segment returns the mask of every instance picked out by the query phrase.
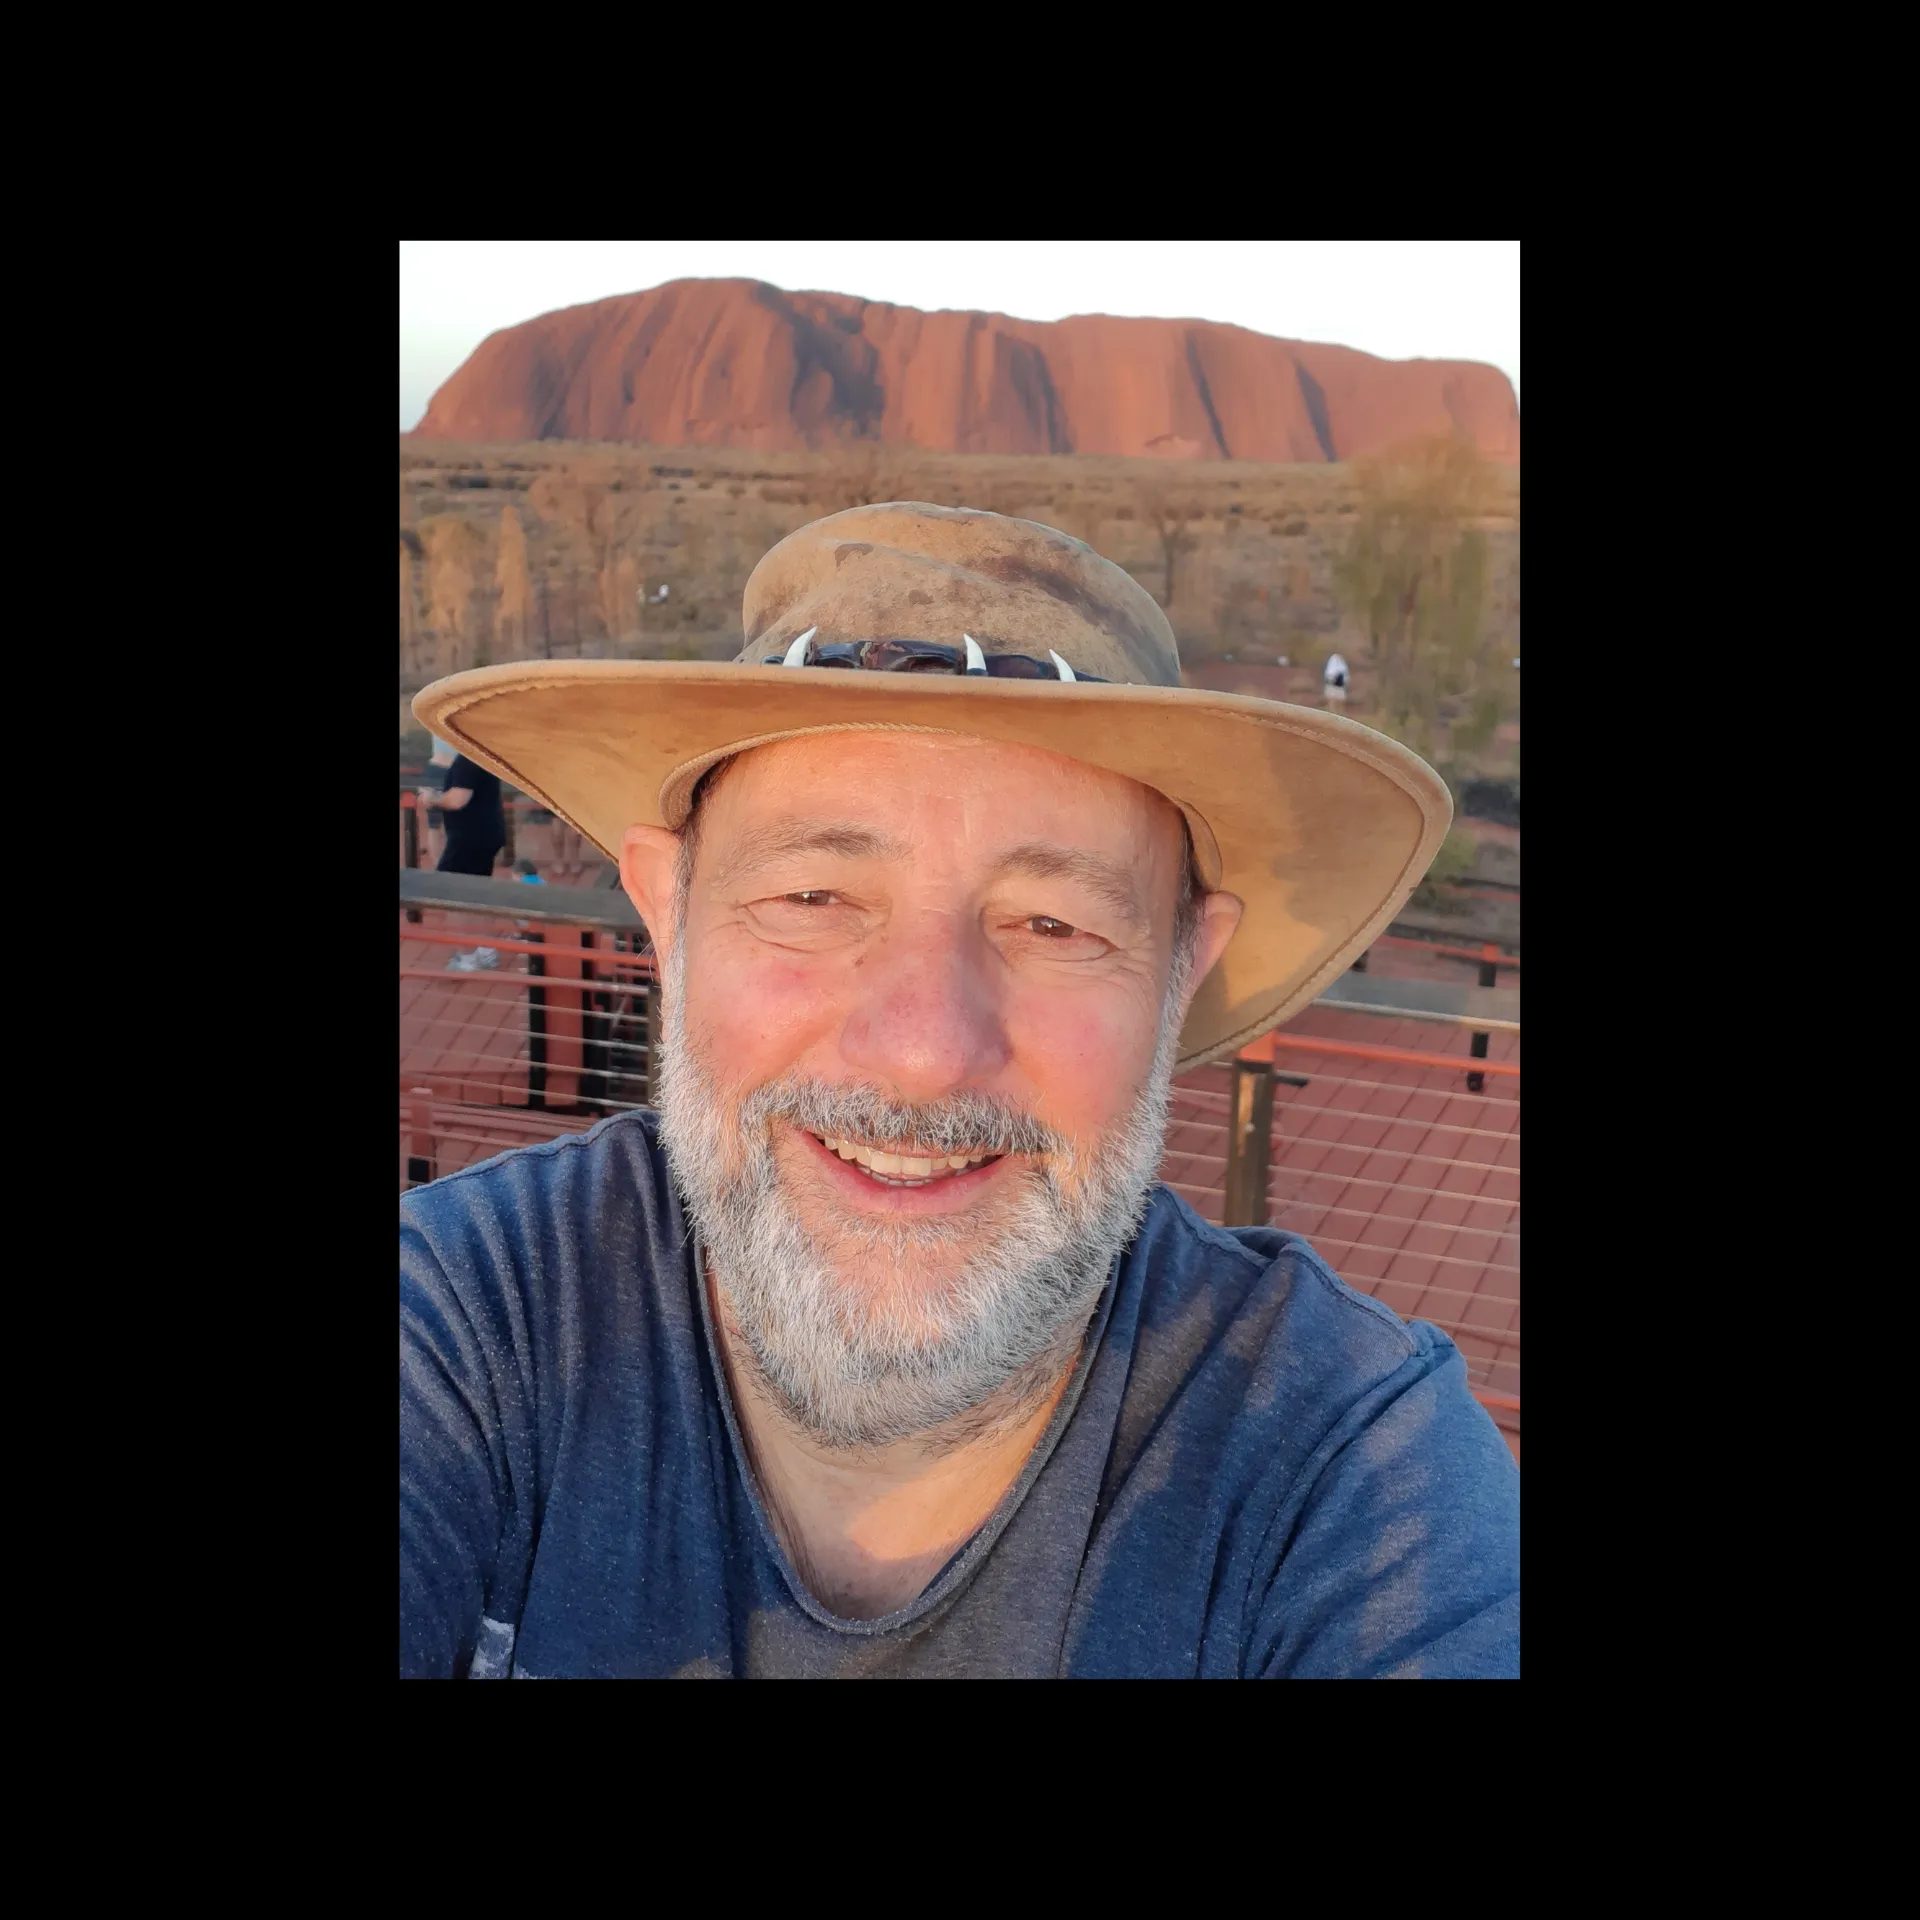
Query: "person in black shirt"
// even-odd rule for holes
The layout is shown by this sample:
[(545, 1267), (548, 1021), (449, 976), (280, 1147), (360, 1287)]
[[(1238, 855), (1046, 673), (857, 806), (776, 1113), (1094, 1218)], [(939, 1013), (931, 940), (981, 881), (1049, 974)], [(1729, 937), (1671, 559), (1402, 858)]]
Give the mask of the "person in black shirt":
[(505, 843), (505, 824), (500, 779), (460, 754), (447, 770), (438, 804), (445, 811), (446, 845), (436, 870), (484, 876), (492, 875), (495, 857)]

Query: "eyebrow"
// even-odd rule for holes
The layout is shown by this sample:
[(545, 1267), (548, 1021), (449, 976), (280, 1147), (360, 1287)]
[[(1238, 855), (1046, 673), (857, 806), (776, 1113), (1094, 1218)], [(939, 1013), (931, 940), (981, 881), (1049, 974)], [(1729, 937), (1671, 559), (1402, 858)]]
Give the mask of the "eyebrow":
[(1128, 867), (1088, 852), (1045, 843), (1029, 843), (1012, 850), (996, 864), (1001, 874), (1018, 874), (1041, 879), (1063, 879), (1080, 885), (1122, 917), (1142, 927), (1150, 922)]
[(879, 859), (904, 857), (905, 846), (891, 835), (853, 824), (787, 819), (747, 830), (718, 866), (710, 883), (719, 887), (764, 864), (798, 854), (825, 854), (846, 859)]

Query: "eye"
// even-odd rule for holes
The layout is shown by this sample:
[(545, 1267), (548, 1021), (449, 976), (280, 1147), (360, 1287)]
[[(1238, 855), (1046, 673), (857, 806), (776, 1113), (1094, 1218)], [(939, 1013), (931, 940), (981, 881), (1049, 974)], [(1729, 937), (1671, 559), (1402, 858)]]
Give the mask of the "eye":
[(1090, 962), (1099, 961), (1114, 951), (1112, 943), (1103, 937), (1056, 916), (1045, 914), (1025, 914), (1002, 923), (1011, 942), (1010, 953), (1024, 953), (1044, 964)]
[(830, 891), (814, 889), (797, 891), (781, 896), (785, 901), (802, 906), (817, 906), (833, 904), (838, 897)]

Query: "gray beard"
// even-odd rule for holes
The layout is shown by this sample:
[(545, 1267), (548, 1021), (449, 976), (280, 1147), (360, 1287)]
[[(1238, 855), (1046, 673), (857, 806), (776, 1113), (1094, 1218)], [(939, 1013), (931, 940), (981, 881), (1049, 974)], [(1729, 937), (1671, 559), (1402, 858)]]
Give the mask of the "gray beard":
[[(1115, 1258), (1137, 1231), (1161, 1162), (1186, 964), (1175, 962), (1151, 1068), (1126, 1118), (1085, 1152), (1010, 1103), (967, 1091), (924, 1105), (903, 1104), (872, 1088), (783, 1075), (739, 1100), (709, 1075), (686, 1035), (683, 944), (676, 942), (666, 969), (662, 1057), (655, 1091), (667, 1161), (708, 1251), (730, 1325), (740, 1335), (758, 1383), (785, 1418), (820, 1445), (868, 1449), (917, 1436), (941, 1452), (1022, 1418), (1056, 1383), (1083, 1335)], [(846, 1215), (823, 1234), (810, 1231), (780, 1179), (773, 1130), (780, 1121), (820, 1134), (916, 1143), (930, 1152), (1041, 1155), (990, 1225), (966, 1218), (898, 1223)]]

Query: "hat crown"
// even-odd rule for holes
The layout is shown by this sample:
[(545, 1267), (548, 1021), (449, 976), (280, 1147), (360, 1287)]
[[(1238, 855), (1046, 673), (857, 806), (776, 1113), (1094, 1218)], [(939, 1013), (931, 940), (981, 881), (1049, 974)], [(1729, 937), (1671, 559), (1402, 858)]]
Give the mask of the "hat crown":
[(1128, 573), (1074, 537), (1035, 522), (979, 510), (898, 501), (852, 508), (801, 527), (765, 554), (748, 580), (743, 601), (744, 664), (784, 655), (793, 640), (815, 628), (819, 644), (887, 639), (933, 641), (959, 647), (970, 634), (987, 654), (1022, 654), (1042, 660), (1056, 652), (1077, 672), (1116, 684), (1181, 686), (1177, 643), (1162, 608)]

